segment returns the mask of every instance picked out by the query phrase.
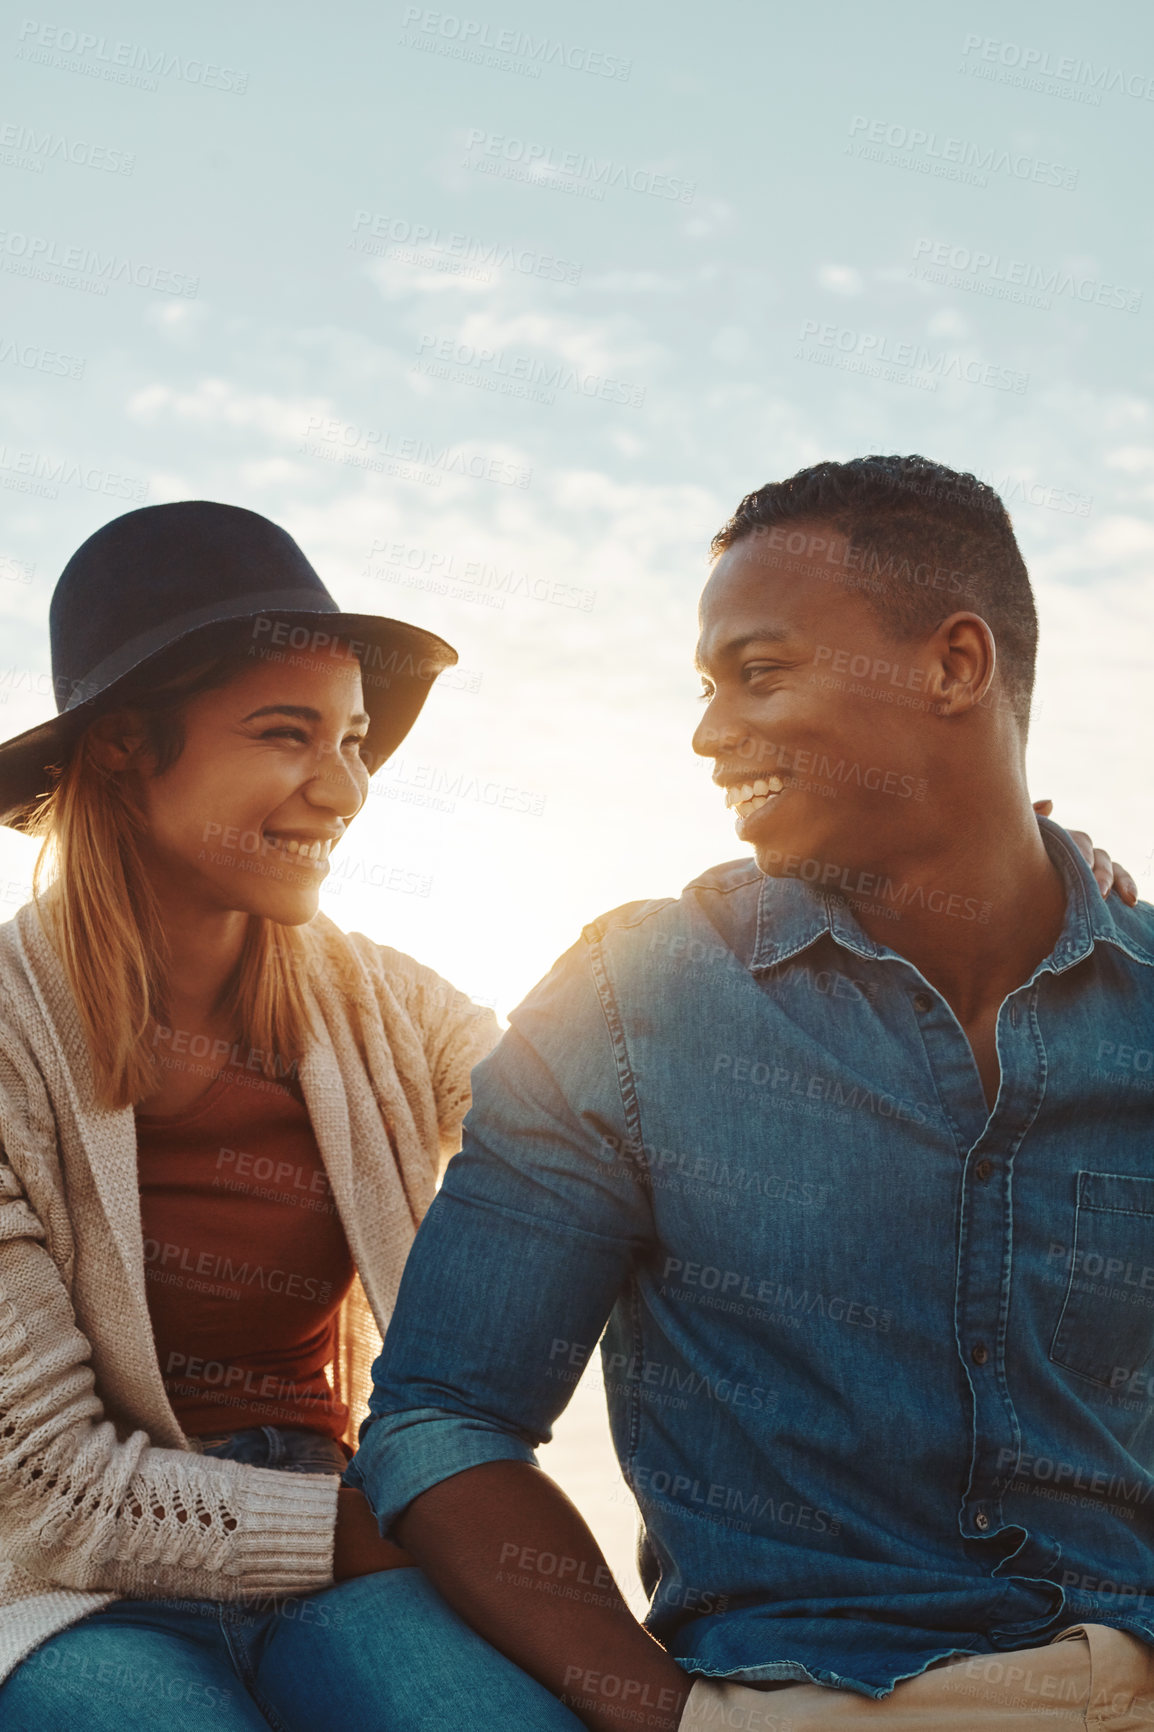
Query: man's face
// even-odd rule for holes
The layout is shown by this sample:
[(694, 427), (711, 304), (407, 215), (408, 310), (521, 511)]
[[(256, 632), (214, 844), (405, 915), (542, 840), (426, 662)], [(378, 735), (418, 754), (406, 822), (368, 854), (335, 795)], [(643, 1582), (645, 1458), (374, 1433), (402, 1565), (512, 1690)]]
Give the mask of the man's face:
[(845, 540), (825, 524), (791, 524), (790, 552), (772, 549), (764, 537), (746, 537), (719, 556), (701, 599), (698, 657), (708, 709), (693, 738), (695, 752), (715, 760), (714, 780), (725, 788), (740, 840), (753, 844), (758, 864), (767, 875), (800, 877), (818, 886), (836, 882), (845, 867), (868, 869), (898, 861), (925, 828), (927, 792), (935, 766), (935, 705), (926, 692), (934, 667), (928, 642), (896, 640), (854, 586), (855, 572), (840, 558), (829, 560), (830, 547), (845, 549)]

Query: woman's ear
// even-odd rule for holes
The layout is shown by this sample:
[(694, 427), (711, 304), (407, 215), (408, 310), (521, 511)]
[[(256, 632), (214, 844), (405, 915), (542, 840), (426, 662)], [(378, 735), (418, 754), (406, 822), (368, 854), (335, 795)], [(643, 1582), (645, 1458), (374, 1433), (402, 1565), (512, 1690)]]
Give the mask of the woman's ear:
[(93, 722), (87, 732), (88, 749), (94, 761), (109, 773), (121, 772), (131, 765), (144, 744), (145, 738), (138, 713), (126, 708), (120, 708), (106, 713)]

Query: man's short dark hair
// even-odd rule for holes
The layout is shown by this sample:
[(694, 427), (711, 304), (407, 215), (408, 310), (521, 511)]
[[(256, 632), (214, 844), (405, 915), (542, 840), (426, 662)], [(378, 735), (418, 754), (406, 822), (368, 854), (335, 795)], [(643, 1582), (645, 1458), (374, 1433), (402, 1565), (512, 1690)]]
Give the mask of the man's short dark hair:
[[(856, 587), (897, 639), (923, 637), (952, 612), (971, 609), (985, 619), (994, 635), (1003, 690), (1026, 737), (1039, 629), (1032, 591), (1006, 508), (994, 490), (969, 473), (958, 473), (920, 456), (869, 455), (846, 462), (822, 462), (747, 495), (710, 545), (714, 556), (746, 538), (795, 521), (821, 522), (836, 529), (855, 549), (854, 567), (841, 578)], [(772, 563), (789, 566), (785, 557)]]

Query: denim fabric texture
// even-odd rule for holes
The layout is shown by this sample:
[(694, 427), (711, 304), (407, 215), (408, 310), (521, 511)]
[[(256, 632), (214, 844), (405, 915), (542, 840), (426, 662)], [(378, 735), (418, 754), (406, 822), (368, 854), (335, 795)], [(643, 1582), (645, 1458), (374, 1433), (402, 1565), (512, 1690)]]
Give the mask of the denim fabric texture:
[[(362, 1487), (386, 1529), (413, 1498), (440, 1480), (489, 1459), (533, 1460), (599, 1340), (616, 1453), (645, 1520), (641, 1556), (651, 1628), (690, 1672), (752, 1681), (809, 1680), (880, 1695), (945, 1655), (1035, 1647), (1072, 1624), (1101, 1622), (1154, 1642), (1154, 910), (1104, 900), (1066, 833), (1042, 819), (1044, 841), (1068, 888), (1065, 923), (1053, 951), (999, 1007), (1000, 1093), (989, 1111), (969, 1044), (949, 1004), (910, 962), (864, 933), (845, 900), (738, 863), (711, 870), (675, 900), (630, 905), (595, 922), (516, 1012), (498, 1050), (477, 1068), (465, 1139), (411, 1252), (348, 1482)], [(981, 906), (942, 896), (941, 918), (979, 922)]]
[(192, 1440), (200, 1453), (256, 1466), (303, 1473), (342, 1473), (349, 1456), (341, 1443), (323, 1434), (306, 1428), (259, 1426)]
[[(8, 1732), (201, 1732), (413, 1732), (458, 1732), (461, 1727), (525, 1728), (529, 1732), (580, 1732), (581, 1723), (546, 1690), (489, 1646), (456, 1616), (417, 1568), (406, 1568), (355, 1578), (309, 1596), (267, 1596), (247, 1601), (125, 1599), (92, 1614), (39, 1645), (0, 1687), (0, 1728)], [(340, 1444), (314, 1431), (258, 1426), (202, 1442), (205, 1454), (291, 1472), (339, 1472), (347, 1457)]]
[(319, 1594), (246, 1604), (220, 1601), (124, 1600), (90, 1615), (39, 1646), (0, 1687), (0, 1724), (6, 1732), (204, 1732), (434, 1732), (489, 1732), (581, 1732), (581, 1722), (546, 1690), (487, 1644), (456, 1616), (418, 1569), (400, 1569), (351, 1579)]

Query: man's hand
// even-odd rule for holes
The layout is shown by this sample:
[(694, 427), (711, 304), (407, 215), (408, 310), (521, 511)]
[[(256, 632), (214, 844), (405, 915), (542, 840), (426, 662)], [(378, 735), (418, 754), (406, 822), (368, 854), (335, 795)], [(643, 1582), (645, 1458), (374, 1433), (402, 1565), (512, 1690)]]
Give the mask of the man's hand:
[(413, 1560), (400, 1548), (380, 1535), (376, 1520), (367, 1500), (358, 1488), (342, 1486), (338, 1490), (338, 1505), (334, 1547), (334, 1581), (343, 1581), (354, 1577), (395, 1568), (413, 1567)]
[[(1113, 861), (1105, 850), (1094, 846), (1089, 834), (1072, 829), (1069, 834), (1090, 867), (1104, 898), (1113, 890), (1126, 905), (1134, 906), (1139, 898), (1134, 880), (1124, 867)], [(1033, 809), (1041, 815), (1048, 817), (1052, 816), (1053, 802), (1047, 799), (1033, 802)]]

